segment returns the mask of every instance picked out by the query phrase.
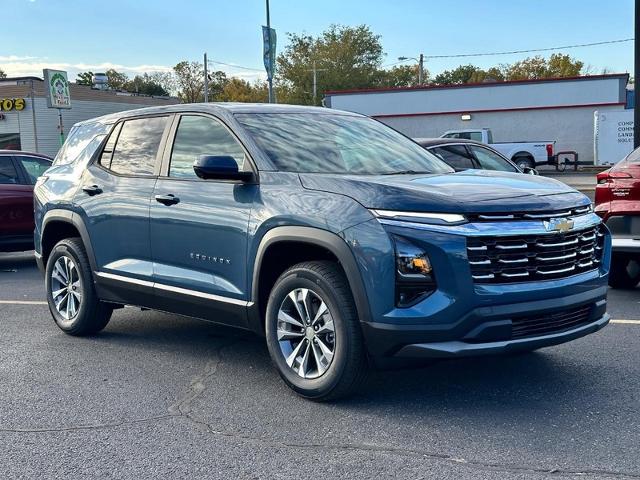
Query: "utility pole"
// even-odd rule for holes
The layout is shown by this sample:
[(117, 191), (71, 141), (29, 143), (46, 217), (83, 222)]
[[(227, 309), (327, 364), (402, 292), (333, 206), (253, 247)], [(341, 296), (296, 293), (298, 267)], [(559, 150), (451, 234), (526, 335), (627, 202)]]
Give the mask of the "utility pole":
[[(268, 99), (269, 103), (274, 103), (273, 86), (273, 80), (271, 74), (268, 77)], [(266, 23), (267, 29), (270, 35), (271, 30), (270, 23), (270, 15), (269, 0), (266, 0)]]
[[(421, 53), (419, 56), (419, 73), (418, 84), (421, 85), (423, 84), (424, 74), (424, 55)], [(639, 1), (640, 1), (640, 0), (636, 0)]]
[(313, 64), (313, 68), (310, 70), (306, 70), (313, 73), (313, 102), (315, 106), (317, 103), (317, 72), (327, 71), (327, 69), (317, 69), (316, 65), (316, 61), (314, 60)]
[(209, 100), (208, 95), (208, 65), (207, 54), (205, 51), (204, 56), (204, 103), (208, 103)]
[(640, 77), (640, 0), (635, 0), (635, 14), (634, 57), (634, 148), (640, 147), (640, 89), (638, 88), (638, 84)]

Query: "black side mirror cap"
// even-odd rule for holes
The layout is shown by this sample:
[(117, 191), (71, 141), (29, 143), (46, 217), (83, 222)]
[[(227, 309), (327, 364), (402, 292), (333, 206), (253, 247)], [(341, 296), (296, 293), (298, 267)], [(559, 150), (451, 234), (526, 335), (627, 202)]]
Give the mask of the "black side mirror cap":
[(199, 178), (206, 179), (232, 180), (249, 181), (253, 178), (254, 174), (250, 171), (239, 171), (237, 162), (233, 157), (225, 155), (201, 155), (194, 163), (193, 167), (194, 171)]
[(529, 167), (525, 167), (523, 170), (523, 173), (531, 175), (539, 175), (539, 172), (534, 168)]

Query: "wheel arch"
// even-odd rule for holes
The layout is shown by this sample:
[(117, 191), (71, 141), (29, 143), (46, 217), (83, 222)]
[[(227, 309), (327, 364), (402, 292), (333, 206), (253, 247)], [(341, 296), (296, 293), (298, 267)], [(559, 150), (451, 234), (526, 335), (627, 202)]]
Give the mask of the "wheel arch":
[[(288, 252), (293, 245), (305, 248), (307, 247), (320, 258), (311, 257), (305, 260), (332, 258), (336, 260), (344, 272), (350, 287), (360, 322), (370, 320), (370, 311), (366, 292), (356, 260), (348, 245), (341, 237), (334, 233), (313, 227), (284, 226), (271, 229), (263, 236), (258, 246), (253, 264), (251, 291), (252, 302), (249, 311), (249, 322), (251, 329), (260, 334), (264, 334), (264, 326), (263, 315), (266, 308), (266, 301), (263, 295), (261, 300), (261, 281), (272, 281), (263, 275), (264, 269), (269, 264), (268, 253), (276, 253), (286, 246)], [(289, 260), (284, 260), (280, 265), (280, 272), (273, 281), (287, 268), (298, 262), (295, 255)], [(331, 257), (321, 256), (320, 252), (325, 252)]]
[(79, 236), (81, 239), (91, 266), (93, 273), (96, 269), (95, 256), (92, 248), (88, 232), (81, 218), (73, 212), (67, 210), (55, 209), (47, 212), (44, 217), (41, 229), (41, 252), (43, 265), (46, 265), (50, 253), (57, 242), (65, 238), (69, 238), (73, 236)]

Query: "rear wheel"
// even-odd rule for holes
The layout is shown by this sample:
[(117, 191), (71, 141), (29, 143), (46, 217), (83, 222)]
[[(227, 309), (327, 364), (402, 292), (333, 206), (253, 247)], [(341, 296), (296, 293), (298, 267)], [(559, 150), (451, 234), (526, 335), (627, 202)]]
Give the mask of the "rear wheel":
[(285, 383), (301, 396), (318, 401), (331, 400), (349, 395), (358, 388), (366, 376), (367, 366), (363, 340), (353, 298), (346, 279), (339, 266), (331, 261), (299, 263), (283, 273), (275, 283), (268, 302), (266, 316), (266, 332), (268, 348), (272, 359)]
[(113, 310), (112, 306), (100, 301), (97, 296), (94, 288), (90, 265), (82, 241), (78, 238), (69, 238), (61, 241), (55, 245), (47, 261), (45, 276), (45, 283), (48, 303), (50, 311), (58, 327), (68, 334), (78, 336), (94, 334), (102, 330), (109, 321)]
[(627, 256), (613, 254), (609, 276), (609, 284), (612, 288), (621, 289), (631, 289), (637, 286), (640, 281), (640, 264), (637, 259)]
[(514, 162), (522, 171), (526, 168), (535, 168), (535, 163), (532, 158), (525, 156), (520, 156), (512, 158)]

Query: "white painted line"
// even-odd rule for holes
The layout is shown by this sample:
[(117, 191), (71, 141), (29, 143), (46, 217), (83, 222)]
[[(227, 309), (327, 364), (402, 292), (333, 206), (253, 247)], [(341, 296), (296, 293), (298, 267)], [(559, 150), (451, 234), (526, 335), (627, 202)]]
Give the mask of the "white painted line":
[(631, 320), (613, 319), (615, 320), (611, 320), (610, 323), (619, 324), (623, 324), (640, 325), (640, 320)]
[(32, 301), (10, 300), (0, 300), (0, 304), (4, 304), (23, 305), (47, 305), (47, 301)]

